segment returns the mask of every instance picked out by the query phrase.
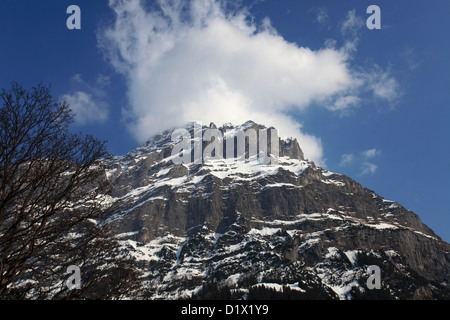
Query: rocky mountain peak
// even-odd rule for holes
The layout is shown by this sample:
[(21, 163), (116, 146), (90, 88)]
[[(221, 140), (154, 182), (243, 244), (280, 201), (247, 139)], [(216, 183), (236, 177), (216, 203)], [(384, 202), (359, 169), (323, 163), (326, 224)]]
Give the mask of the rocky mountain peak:
[[(439, 299), (450, 296), (450, 245), (444, 242), (413, 213), (395, 202), (384, 199), (348, 177), (325, 170), (306, 160), (297, 139), (279, 139), (276, 132), (251, 120), (241, 125), (224, 124), (220, 127), (211, 122), (208, 126), (196, 122), (157, 134), (145, 144), (124, 156), (108, 160), (105, 176), (114, 187), (110, 196), (116, 212), (109, 224), (123, 242), (123, 252), (135, 260), (145, 275), (144, 290), (150, 299), (165, 298), (214, 297), (214, 293), (227, 291), (232, 297), (241, 299), (261, 292), (261, 286), (269, 286), (281, 295), (286, 294), (300, 298), (348, 299), (377, 297), (400, 299), (406, 298)], [(384, 286), (378, 291), (369, 291), (365, 285), (368, 276), (366, 270), (370, 264), (381, 268)], [(242, 139), (239, 132), (249, 137), (232, 149), (234, 157), (226, 158), (227, 141)], [(251, 156), (251, 138), (258, 142), (256, 158)], [(261, 148), (259, 141), (267, 141), (267, 149)], [(245, 157), (236, 157), (240, 150), (245, 150)], [(278, 144), (279, 152), (272, 152), (272, 147)], [(277, 161), (267, 162), (265, 156)]]
[[(208, 127), (198, 122), (192, 122), (182, 127), (188, 131), (194, 139), (196, 127), (201, 129), (203, 138), (206, 131), (211, 129), (215, 129), (219, 131), (224, 138), (229, 134), (236, 135), (241, 132), (249, 139), (249, 133), (256, 133), (256, 138), (254, 142), (258, 145), (257, 148), (259, 152), (260, 146), (260, 134), (268, 130), (269, 139), (272, 133), (275, 134), (279, 141), (279, 156), (284, 157), (284, 156), (300, 160), (305, 160), (303, 152), (296, 138), (286, 138), (284, 139), (278, 136), (277, 128), (267, 127), (250, 120), (240, 125), (234, 125), (230, 123), (223, 124), (221, 127), (217, 127), (212, 121)], [(167, 134), (171, 131), (166, 131), (162, 136), (164, 136), (163, 142), (167, 142)], [(155, 144), (155, 137), (146, 144)], [(157, 141), (161, 141), (161, 135), (156, 136)], [(226, 143), (224, 140), (223, 150), (226, 150)], [(270, 141), (268, 141), (268, 150), (270, 153)], [(246, 143), (246, 147), (248, 150), (248, 140)], [(205, 143), (203, 147), (209, 144)]]

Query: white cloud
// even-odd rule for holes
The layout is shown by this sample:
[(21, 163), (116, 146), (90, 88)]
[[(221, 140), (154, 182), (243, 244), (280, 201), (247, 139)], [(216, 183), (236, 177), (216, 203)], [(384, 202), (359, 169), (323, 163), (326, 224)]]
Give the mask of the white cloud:
[(374, 163), (372, 159), (381, 154), (381, 151), (375, 148), (372, 148), (359, 153), (359, 155), (349, 154), (343, 154), (340, 161), (339, 166), (342, 167), (347, 167), (352, 166), (356, 168), (360, 168), (359, 174), (361, 175), (374, 174), (379, 167)]
[[(360, 82), (360, 86), (357, 88), (364, 88), (368, 91), (371, 92), (374, 97), (386, 101), (392, 106), (400, 95), (400, 87), (397, 81), (388, 70), (384, 70), (379, 66), (375, 64), (367, 65), (364, 70), (355, 71), (354, 75)], [(361, 37), (362, 30), (364, 30), (366, 25), (363, 19), (356, 14), (356, 10), (353, 9), (348, 12), (346, 18), (341, 22), (340, 27), (341, 35), (344, 37), (345, 41), (341, 51), (348, 55), (348, 58), (351, 59), (357, 51), (357, 47)]]
[(96, 81), (96, 85), (102, 88), (106, 87), (110, 85), (111, 81), (110, 77), (105, 75), (99, 74), (97, 77)]
[(367, 88), (372, 91), (374, 96), (379, 99), (386, 101), (393, 105), (401, 95), (400, 87), (397, 81), (389, 72), (384, 70), (380, 67), (374, 64), (369, 72), (362, 72), (360, 76), (366, 84)]
[(371, 174), (373, 175), (376, 171), (378, 167), (377, 165), (370, 161), (368, 161), (368, 159), (372, 159), (381, 154), (381, 151), (374, 148), (365, 151), (361, 153), (364, 160), (362, 162), (362, 170), (361, 175)]
[(380, 151), (374, 148), (375, 149), (370, 149), (363, 152), (362, 151), (362, 155), (366, 158), (372, 158), (380, 154)]
[[(321, 140), (302, 131), (302, 126), (288, 115), (291, 110), (303, 110), (314, 102), (328, 104), (341, 111), (348, 107), (353, 107), (359, 101), (354, 92), (369, 78), (353, 71), (349, 64), (349, 51), (326, 47), (320, 50), (312, 50), (287, 41), (278, 34), (268, 18), (257, 24), (244, 8), (232, 11), (224, 9), (223, 2), (216, 0), (166, 1), (158, 0), (151, 11), (138, 0), (110, 0), (110, 6), (116, 15), (114, 24), (99, 32), (99, 45), (115, 70), (125, 76), (128, 87), (129, 106), (123, 110), (130, 130), (139, 142), (143, 142), (159, 131), (195, 120), (207, 123), (212, 121), (219, 125), (228, 122), (239, 124), (250, 119), (278, 129), (281, 136), (293, 136), (298, 138), (306, 157), (321, 164), (323, 155)], [(358, 26), (358, 20), (353, 11), (342, 25), (342, 31), (347, 33)], [(383, 95), (383, 87), (374, 87), (378, 94)]]
[(332, 28), (330, 26), (330, 19), (326, 9), (321, 7), (313, 10), (316, 15), (315, 18), (315, 22), (316, 22), (323, 27), (328, 29)]
[(404, 61), (408, 67), (411, 71), (416, 69), (420, 67), (420, 63), (417, 58), (417, 54), (415, 50), (413, 48), (409, 47), (405, 47), (405, 48), (401, 54), (402, 57)]
[(85, 83), (83, 79), (82, 78), (81, 74), (76, 74), (74, 75), (70, 78), (73, 82), (74, 82), (78, 84), (82, 84), (84, 85)]
[(365, 25), (365, 24), (362, 18), (356, 15), (356, 10), (353, 9), (348, 12), (346, 17), (344, 21), (341, 24), (340, 30), (343, 35), (349, 35), (354, 37), (358, 36), (358, 35), (360, 31)]
[(392, 78), (389, 78), (389, 76), (385, 74), (382, 74), (380, 79), (376, 82), (370, 83), (371, 87), (373, 90), (375, 95), (380, 98), (388, 100), (394, 100), (398, 95), (398, 88), (397, 90), (398, 85), (396, 80)]
[(358, 97), (351, 95), (347, 95), (349, 96), (342, 96), (337, 98), (333, 105), (329, 106), (328, 109), (334, 111), (340, 111), (344, 112), (348, 111), (349, 108), (357, 106), (360, 102), (362, 100)]
[(106, 95), (103, 89), (109, 84), (109, 77), (104, 75), (98, 75), (96, 81), (96, 86), (91, 86), (83, 79), (81, 74), (75, 74), (70, 79), (79, 89), (72, 93), (63, 95), (62, 97), (70, 106), (74, 114), (74, 122), (79, 125), (84, 125), (96, 123), (103, 123), (108, 119), (109, 111), (109, 106), (103, 99)]
[(74, 114), (74, 119), (76, 124), (80, 125), (84, 125), (99, 122), (104, 122), (108, 117), (108, 109), (107, 104), (103, 102), (95, 99), (91, 94), (82, 91), (78, 91), (72, 94), (67, 94), (62, 97), (70, 106)]
[(350, 57), (355, 53), (357, 49), (357, 45), (360, 39), (360, 34), (365, 24), (362, 18), (356, 15), (356, 11), (353, 9), (348, 12), (346, 18), (342, 21), (340, 25), (340, 29), (342, 36), (346, 39), (342, 51), (344, 52)]
[(373, 163), (367, 161), (362, 164), (363, 168), (361, 174), (362, 175), (371, 174), (373, 175), (376, 171), (378, 167), (378, 166)]
[(344, 167), (348, 166), (352, 164), (354, 160), (354, 155), (352, 154), (344, 154), (341, 156), (341, 160), (339, 166)]

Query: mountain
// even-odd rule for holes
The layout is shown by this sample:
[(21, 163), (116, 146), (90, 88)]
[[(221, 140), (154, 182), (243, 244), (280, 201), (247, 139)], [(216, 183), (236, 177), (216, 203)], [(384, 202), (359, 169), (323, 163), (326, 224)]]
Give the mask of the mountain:
[[(105, 175), (113, 187), (109, 199), (117, 210), (108, 222), (121, 242), (121, 253), (135, 260), (136, 267), (142, 272), (142, 285), (129, 298), (160, 299), (382, 299), (450, 299), (450, 246), (420, 221), (419, 217), (396, 202), (384, 199), (346, 176), (328, 171), (305, 159), (298, 141), (294, 139), (279, 139), (274, 129), (249, 121), (239, 127), (228, 124), (218, 128), (212, 122), (208, 127), (193, 122), (179, 129), (180, 134), (173, 139), (174, 128), (163, 132), (128, 154), (107, 159)], [(378, 279), (368, 271), (369, 266), (379, 267)], [(237, 133), (250, 133), (246, 136), (239, 146)], [(258, 140), (257, 153), (251, 153), (251, 145)], [(368, 285), (377, 279), (381, 281), (378, 289)], [(268, 142), (266, 150), (261, 141), (266, 136)], [(193, 139), (187, 142), (181, 139), (188, 134)], [(234, 157), (223, 158), (228, 149)], [(181, 157), (191, 161), (180, 162)]]

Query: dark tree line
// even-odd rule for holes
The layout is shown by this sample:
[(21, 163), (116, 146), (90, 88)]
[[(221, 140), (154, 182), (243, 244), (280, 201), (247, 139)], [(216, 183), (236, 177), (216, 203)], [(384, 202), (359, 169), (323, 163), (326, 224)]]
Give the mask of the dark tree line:
[[(134, 288), (136, 277), (132, 264), (126, 259), (117, 259), (119, 247), (103, 222), (113, 211), (107, 196), (110, 186), (104, 176), (101, 159), (106, 156), (105, 143), (92, 137), (70, 132), (69, 127), (73, 120), (73, 114), (68, 104), (52, 97), (49, 87), (41, 84), (27, 91), (16, 83), (12, 83), (11, 88), (0, 93), (0, 286), (0, 298), (5, 299), (64, 299), (69, 298), (92, 299), (105, 299), (120, 298)], [(66, 285), (67, 268), (72, 265), (79, 266), (81, 271), (81, 289), (70, 291)]]

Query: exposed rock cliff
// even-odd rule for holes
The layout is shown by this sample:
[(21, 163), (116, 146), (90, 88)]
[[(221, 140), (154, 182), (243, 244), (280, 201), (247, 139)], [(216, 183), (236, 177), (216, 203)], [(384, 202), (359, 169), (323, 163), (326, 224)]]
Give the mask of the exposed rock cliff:
[[(386, 200), (346, 176), (327, 171), (306, 160), (297, 139), (278, 140), (279, 150), (276, 163), (265, 164), (260, 158), (247, 160), (202, 158), (200, 163), (174, 164), (172, 129), (150, 139), (146, 144), (122, 157), (115, 157), (108, 160), (109, 169), (105, 174), (114, 187), (111, 200), (121, 207), (110, 222), (123, 242), (123, 253), (135, 259), (144, 276), (142, 288), (135, 296), (155, 299), (160, 298), (218, 297), (218, 292), (225, 292), (235, 298), (251, 298), (261, 293), (261, 288), (270, 288), (280, 296), (290, 294), (297, 298), (309, 299), (326, 298), (355, 299), (361, 298), (436, 299), (449, 298), (450, 262), (450, 246), (442, 240), (413, 213), (395, 202)], [(214, 123), (199, 130), (217, 129), (225, 136), (228, 131), (254, 129), (257, 133), (268, 128), (250, 121), (241, 126), (224, 125), (218, 129)], [(381, 270), (382, 288), (370, 290), (366, 285), (368, 265), (378, 265)], [(194, 138), (196, 129), (193, 123), (184, 127)], [(202, 151), (213, 141), (202, 141)], [(247, 157), (250, 140), (245, 140)], [(226, 148), (225, 141), (221, 141), (223, 155)], [(268, 157), (272, 147), (269, 134)]]

